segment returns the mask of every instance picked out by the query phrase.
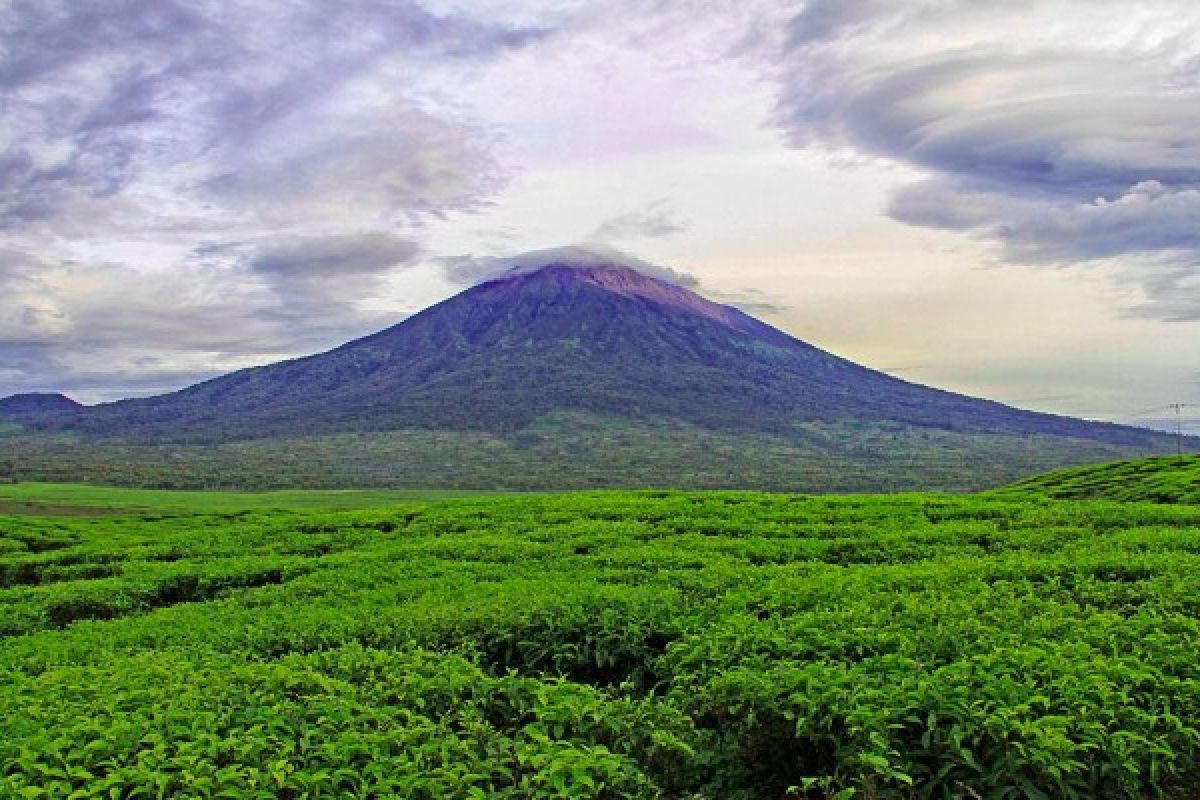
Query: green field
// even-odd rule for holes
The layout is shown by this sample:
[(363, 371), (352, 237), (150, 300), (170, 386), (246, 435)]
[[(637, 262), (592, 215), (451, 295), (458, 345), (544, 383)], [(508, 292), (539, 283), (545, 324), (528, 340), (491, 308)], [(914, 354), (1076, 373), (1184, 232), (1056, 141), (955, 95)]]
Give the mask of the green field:
[(831, 497), (735, 492), (656, 491), (459, 497), (383, 492), (189, 494), (21, 484), (0, 491), (9, 513), (0, 520), (0, 797), (451, 798), (1110, 798), (1195, 798), (1200, 783), (1200, 505), (1054, 501), (1031, 491), (985, 497), (922, 495)]
[(21, 483), (0, 485), (0, 514), (5, 514), (20, 506), (22, 515), (46, 516), (111, 514), (136, 511), (171, 511), (191, 514), (257, 510), (262, 511), (333, 511), (375, 508), (409, 502), (425, 502), (483, 494), (466, 490), (391, 489), (387, 490), (280, 490), (255, 492), (160, 490), (105, 487), (84, 484)]
[(1181, 456), (1168, 456), (1065, 469), (1027, 479), (1000, 491), (1004, 494), (1013, 497), (1049, 497), (1057, 499), (1100, 499), (1165, 503), (1200, 503), (1200, 455), (1188, 454)]

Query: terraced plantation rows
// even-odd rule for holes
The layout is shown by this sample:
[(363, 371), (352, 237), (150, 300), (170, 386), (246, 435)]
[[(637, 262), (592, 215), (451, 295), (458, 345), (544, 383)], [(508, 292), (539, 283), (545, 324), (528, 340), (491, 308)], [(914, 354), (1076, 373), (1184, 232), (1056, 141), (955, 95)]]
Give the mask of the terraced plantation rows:
[(1064, 469), (1032, 477), (997, 492), (1010, 497), (1031, 496), (1052, 497), (1058, 499), (1100, 499), (1165, 503), (1200, 503), (1200, 455), (1187, 454), (1180, 456), (1169, 456), (1124, 461)]
[(810, 497), (745, 493), (612, 492), (547, 496), (476, 497), (334, 512), (237, 507), (236, 495), (208, 511), (148, 510), (100, 515), (7, 516), (0, 523), (0, 797), (449, 798), (783, 798), (1098, 798), (1196, 797), (1200, 781), (1200, 507), (934, 496)]

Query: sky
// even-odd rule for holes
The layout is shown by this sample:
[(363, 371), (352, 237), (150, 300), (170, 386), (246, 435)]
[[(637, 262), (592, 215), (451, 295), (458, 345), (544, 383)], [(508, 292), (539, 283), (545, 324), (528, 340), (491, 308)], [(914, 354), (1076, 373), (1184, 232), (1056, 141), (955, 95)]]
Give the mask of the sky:
[(1169, 402), (1194, 403), (1184, 422), (1200, 431), (1200, 11), (1194, 0), (596, 0), (287, 0), (0, 0), (0, 394), (60, 390), (86, 403), (163, 392), (230, 370), (319, 351), (389, 325), (461, 290), (523, 253), (565, 246), (602, 247), (830, 351), (910, 380), (1046, 411), (1150, 425), (1170, 423)]

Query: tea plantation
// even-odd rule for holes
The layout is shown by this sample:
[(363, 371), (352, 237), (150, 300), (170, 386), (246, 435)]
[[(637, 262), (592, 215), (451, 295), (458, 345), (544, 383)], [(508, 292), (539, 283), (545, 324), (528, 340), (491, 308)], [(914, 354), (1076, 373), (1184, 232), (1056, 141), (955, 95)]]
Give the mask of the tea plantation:
[(1023, 496), (1040, 496), (1061, 499), (1101, 499), (1166, 503), (1200, 503), (1200, 455), (1189, 454), (1181, 456), (1167, 456), (1064, 469), (1033, 477), (995, 492), (1013, 497)]
[(188, 510), (183, 497), (145, 492), (104, 502), (103, 490), (56, 491), (18, 486), (0, 494), (9, 507), (0, 521), (0, 793), (5, 798), (953, 798), (1195, 798), (1200, 784), (1200, 506), (1060, 501), (1025, 493), (995, 497), (903, 496), (814, 497), (753, 493), (616, 492), (441, 498), (417, 495), (341, 497), (338, 511), (317, 510), (301, 496), (224, 495)]

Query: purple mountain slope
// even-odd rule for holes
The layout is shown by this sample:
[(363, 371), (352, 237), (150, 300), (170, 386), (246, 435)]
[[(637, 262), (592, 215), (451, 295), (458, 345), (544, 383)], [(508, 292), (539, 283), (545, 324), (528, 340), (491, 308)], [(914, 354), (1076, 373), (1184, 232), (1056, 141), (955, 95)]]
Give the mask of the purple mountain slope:
[(321, 354), (237, 372), (169, 394), (78, 409), (56, 410), (24, 416), (28, 427), (148, 441), (212, 442), (336, 432), (417, 428), (514, 432), (552, 411), (577, 410), (649, 420), (667, 418), (721, 431), (758, 431), (789, 435), (808, 422), (880, 423), (970, 433), (1058, 436), (1161, 450), (1170, 445), (1166, 436), (1145, 430), (1032, 412), (906, 382), (827, 353), (728, 306), (716, 304), (687, 289), (622, 265), (591, 262), (525, 266), (473, 287), (390, 328)]

